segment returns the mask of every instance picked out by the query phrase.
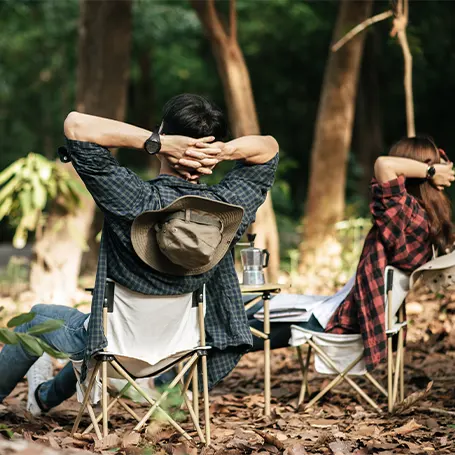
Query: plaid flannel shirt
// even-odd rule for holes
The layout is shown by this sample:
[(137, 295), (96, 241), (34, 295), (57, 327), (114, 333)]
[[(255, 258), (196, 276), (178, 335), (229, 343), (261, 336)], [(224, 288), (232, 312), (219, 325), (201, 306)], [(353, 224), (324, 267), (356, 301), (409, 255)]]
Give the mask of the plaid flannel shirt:
[(368, 370), (372, 370), (387, 355), (387, 339), (385, 328), (384, 274), (387, 265), (391, 265), (407, 272), (411, 272), (431, 259), (432, 249), (429, 239), (430, 230), (427, 214), (415, 198), (405, 190), (405, 177), (401, 176), (394, 180), (380, 184), (374, 178), (371, 185), (372, 199), (370, 210), (373, 216), (373, 226), (366, 238), (356, 274), (355, 285), (343, 304), (339, 306), (324, 331), (335, 333), (361, 333), (363, 337), (365, 361)]
[(203, 184), (193, 184), (175, 176), (161, 175), (155, 179), (145, 182), (130, 170), (120, 165), (107, 149), (93, 143), (67, 140), (67, 152), (74, 167), (104, 215), (104, 222), (88, 331), (88, 339), (84, 366), (93, 355), (107, 345), (102, 326), (102, 312), (105, 284), (107, 277), (134, 291), (148, 295), (178, 295), (193, 292), (206, 283), (207, 305), (205, 323), (207, 344), (212, 346), (208, 359), (210, 388), (214, 386), (234, 368), (243, 353), (252, 346), (252, 338), (243, 304), (232, 255), (228, 253), (215, 267), (205, 274), (184, 277), (167, 275), (153, 270), (136, 255), (130, 240), (130, 232), (133, 220), (144, 211), (164, 208), (178, 198), (187, 195), (204, 197), (242, 206), (245, 210), (242, 222), (232, 244), (232, 248), (253, 221), (257, 210), (264, 201), (273, 183), (278, 163), (278, 154), (267, 163), (260, 165), (248, 165), (238, 162), (219, 184), (210, 186)]

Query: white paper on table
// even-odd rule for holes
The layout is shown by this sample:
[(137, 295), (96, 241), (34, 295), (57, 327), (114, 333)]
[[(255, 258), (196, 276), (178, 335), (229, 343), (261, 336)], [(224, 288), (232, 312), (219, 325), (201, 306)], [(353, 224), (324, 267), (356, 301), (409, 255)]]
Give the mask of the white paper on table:
[[(316, 304), (322, 303), (328, 296), (301, 295), (291, 294), (281, 294), (274, 297), (270, 300), (270, 320), (276, 322), (304, 322), (308, 321)], [(254, 316), (258, 320), (264, 320), (264, 311), (262, 307)]]
[[(346, 284), (346, 285), (335, 294), (330, 296), (303, 295), (293, 294), (280, 294), (274, 297), (270, 301), (270, 322), (307, 322), (313, 314), (324, 329), (331, 317), (338, 307), (346, 298), (352, 289), (355, 281), (355, 274)], [(264, 311), (263, 308), (253, 315), (258, 320), (264, 321)]]

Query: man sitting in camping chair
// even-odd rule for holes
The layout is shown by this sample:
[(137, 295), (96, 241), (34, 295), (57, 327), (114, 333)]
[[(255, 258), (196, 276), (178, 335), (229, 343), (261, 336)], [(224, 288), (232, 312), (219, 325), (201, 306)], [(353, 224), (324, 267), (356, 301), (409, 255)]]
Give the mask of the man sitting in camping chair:
[[(156, 296), (189, 294), (206, 284), (207, 300), (206, 326), (207, 344), (212, 347), (209, 358), (208, 385), (213, 386), (231, 371), (241, 356), (253, 343), (244, 309), (232, 255), (228, 253), (255, 218), (255, 214), (273, 183), (278, 161), (278, 144), (271, 136), (247, 136), (227, 142), (220, 142), (228, 135), (224, 114), (212, 103), (200, 96), (187, 94), (174, 97), (165, 105), (162, 122), (158, 131), (153, 132), (117, 121), (73, 112), (67, 116), (64, 127), (68, 148), (58, 150), (62, 160), (71, 162), (104, 215), (104, 224), (90, 318), (86, 329), (88, 315), (72, 308), (55, 305), (35, 305), (32, 310), (37, 315), (32, 321), (16, 329), (23, 332), (48, 319), (61, 319), (66, 322), (60, 330), (39, 336), (55, 349), (69, 355), (72, 360), (88, 360), (106, 346), (102, 323), (105, 284), (107, 277), (134, 292)], [(219, 241), (207, 262), (189, 264), (175, 248), (167, 248), (167, 257), (155, 247), (159, 239), (149, 219), (178, 200), (190, 196), (199, 201), (194, 208), (211, 216), (217, 200), (228, 215), (219, 227)], [(76, 378), (70, 362), (53, 380), (49, 380), (49, 362), (42, 362), (28, 374), (29, 386), (28, 409), (35, 414), (48, 410), (75, 394)], [(0, 354), (0, 404), (37, 360), (19, 345), (5, 346)], [(127, 168), (121, 167), (107, 148), (124, 147), (157, 156), (161, 163), (160, 175), (155, 179), (145, 182)], [(212, 168), (222, 161), (236, 161), (235, 165), (220, 183), (212, 186), (199, 183), (199, 177), (212, 173)], [(86, 379), (84, 367), (81, 380)]]

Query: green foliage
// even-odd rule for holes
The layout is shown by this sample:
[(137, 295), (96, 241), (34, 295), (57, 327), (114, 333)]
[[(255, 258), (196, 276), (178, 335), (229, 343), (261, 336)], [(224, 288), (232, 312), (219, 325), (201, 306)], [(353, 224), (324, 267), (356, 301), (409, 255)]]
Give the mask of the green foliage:
[(14, 433), (8, 426), (4, 424), (0, 424), (0, 434), (2, 434), (8, 438), (8, 439), (12, 439), (14, 435)]
[(4, 344), (11, 344), (9, 345), (19, 344), (30, 354), (34, 356), (40, 356), (45, 352), (54, 357), (64, 359), (68, 357), (65, 354), (58, 352), (41, 339), (36, 336), (41, 335), (55, 331), (61, 328), (64, 324), (64, 320), (48, 320), (42, 323), (33, 326), (26, 332), (15, 332), (10, 329), (32, 321), (35, 318), (36, 314), (32, 312), (20, 314), (14, 317), (7, 322), (7, 328), (0, 328), (0, 342)]
[(17, 160), (0, 173), (0, 221), (6, 216), (10, 217), (10, 222), (16, 229), (12, 244), (17, 248), (23, 248), (26, 243), (29, 231), (36, 231), (44, 222), (43, 212), (50, 201), (55, 201), (64, 211), (71, 212), (80, 205), (80, 197), (83, 190), (82, 186), (54, 161), (50, 161), (41, 155), (30, 153), (27, 157)]
[[(310, 154), (322, 80), (339, 3), (335, 1), (269, 0), (261, 2), (238, 0), (238, 36), (249, 71), (262, 132), (274, 135), (280, 144), (281, 152), (280, 171), (273, 194), (284, 255), (297, 246), (296, 230), (303, 212), (310, 167)], [(2, 0), (0, 8), (0, 170), (21, 157), (29, 150), (39, 150), (50, 159), (62, 139), (62, 122), (67, 113), (75, 107), (75, 80), (77, 72), (77, 28), (79, 13), (79, 0), (51, 1)], [(182, 92), (193, 92), (206, 95), (225, 108), (223, 90), (209, 43), (203, 33), (198, 19), (187, 0), (134, 0), (133, 5), (133, 38), (127, 120), (152, 129), (160, 119), (162, 106), (169, 97)], [(455, 79), (448, 76), (455, 70), (452, 33), (455, 2), (436, 0), (429, 2), (411, 2), (408, 35), (413, 58), (413, 78), (417, 131), (431, 134), (450, 155), (455, 146), (452, 130), (452, 109), (455, 99)], [(374, 56), (378, 67), (381, 130), (386, 148), (405, 133), (403, 81), (403, 58), (396, 39), (389, 37), (391, 21), (384, 21), (365, 31), (368, 39), (375, 38), (379, 44)], [(347, 201), (355, 204), (359, 215), (366, 216), (367, 210), (365, 191), (359, 185), (362, 171), (353, 158), (363, 153), (356, 144), (354, 131), (346, 193)], [(146, 160), (141, 161), (138, 153), (120, 154), (122, 164), (145, 170)], [(228, 3), (219, 1), (215, 4), (225, 20)], [(385, 2), (375, 2), (375, 14), (388, 8)], [(224, 167), (216, 170), (219, 177), (226, 171)], [(1, 211), (7, 211), (10, 201)]]

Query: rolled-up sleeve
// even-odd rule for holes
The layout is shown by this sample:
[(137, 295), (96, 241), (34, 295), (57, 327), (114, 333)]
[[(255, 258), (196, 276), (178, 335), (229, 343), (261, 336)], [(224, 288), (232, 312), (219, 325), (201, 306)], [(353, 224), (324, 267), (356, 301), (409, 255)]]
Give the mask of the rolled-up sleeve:
[(401, 246), (405, 246), (406, 238), (405, 230), (419, 211), (418, 203), (415, 198), (408, 193), (405, 186), (405, 176), (399, 176), (398, 178), (387, 182), (380, 183), (373, 179), (371, 183), (372, 200), (370, 206), (370, 210), (373, 216), (374, 223), (377, 227), (382, 240), (385, 245), (389, 247), (399, 248)]
[(74, 168), (82, 180), (98, 206), (107, 216), (111, 215), (128, 220), (132, 220), (143, 211), (144, 200), (151, 198), (152, 189), (133, 172), (126, 168), (121, 166), (108, 149), (94, 143), (66, 139), (68, 157)]
[(237, 162), (233, 168), (216, 187), (216, 191), (220, 194), (225, 201), (233, 204), (242, 206), (244, 209), (244, 216), (236, 238), (241, 237), (248, 227), (255, 219), (256, 213), (258, 209), (264, 202), (268, 192), (273, 185), (279, 160), (279, 154), (276, 154), (274, 158), (264, 164), (252, 165), (248, 165), (242, 162)]

